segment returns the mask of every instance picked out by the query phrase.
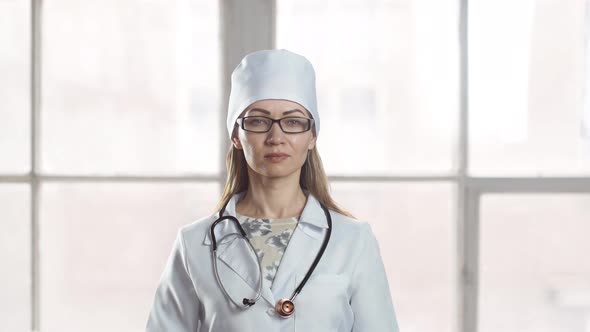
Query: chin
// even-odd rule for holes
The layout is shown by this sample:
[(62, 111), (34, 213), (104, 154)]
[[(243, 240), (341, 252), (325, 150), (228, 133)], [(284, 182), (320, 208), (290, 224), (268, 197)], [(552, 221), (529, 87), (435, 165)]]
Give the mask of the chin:
[(285, 167), (284, 167), (276, 165), (268, 167), (267, 167), (261, 172), (257, 172), (261, 175), (271, 178), (286, 177), (291, 175), (297, 171), (297, 169), (288, 169)]

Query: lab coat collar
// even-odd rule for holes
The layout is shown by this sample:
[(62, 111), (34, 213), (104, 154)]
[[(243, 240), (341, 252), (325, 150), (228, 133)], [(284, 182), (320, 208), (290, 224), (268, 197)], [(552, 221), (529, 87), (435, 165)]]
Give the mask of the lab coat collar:
[[(318, 200), (308, 191), (304, 189), (303, 191), (307, 196), (306, 204), (299, 219), (303, 231), (308, 235), (317, 239), (321, 237), (321, 229), (328, 227), (325, 214)], [(226, 216), (230, 215), (235, 217), (236, 213), (236, 203), (245, 195), (246, 191), (244, 191), (233, 195), (227, 205), (223, 215)], [(216, 226), (215, 233), (218, 240), (222, 237), (217, 234), (228, 234), (233, 232), (237, 234), (238, 230), (229, 222), (225, 221), (220, 225)], [(204, 236), (203, 245), (211, 245), (209, 229)], [(220, 241), (219, 243), (225, 243), (232, 240), (230, 237)], [(215, 219), (218, 217), (218, 212), (216, 212)]]

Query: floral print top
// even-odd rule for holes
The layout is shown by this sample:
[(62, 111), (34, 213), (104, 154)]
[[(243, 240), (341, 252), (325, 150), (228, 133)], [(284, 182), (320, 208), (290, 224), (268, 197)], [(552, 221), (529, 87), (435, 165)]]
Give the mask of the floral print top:
[(265, 282), (271, 285), (289, 241), (298, 222), (299, 217), (295, 217), (275, 219), (257, 218), (241, 215), (237, 212), (236, 216), (255, 250), (261, 265)]

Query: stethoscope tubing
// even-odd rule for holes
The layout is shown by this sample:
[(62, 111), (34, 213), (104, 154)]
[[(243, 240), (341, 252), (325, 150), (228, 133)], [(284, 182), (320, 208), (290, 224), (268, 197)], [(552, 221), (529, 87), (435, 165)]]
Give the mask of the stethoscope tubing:
[[(222, 283), (218, 272), (217, 261), (217, 248), (212, 249), (212, 257), (215, 275), (216, 279), (222, 290), (225, 296), (231, 300), (236, 306), (246, 308), (254, 304), (260, 298), (262, 291), (262, 278), (259, 278), (257, 289), (257, 294), (254, 299), (250, 299), (244, 298), (242, 304), (240, 304), (233, 299), (228, 293)], [(257, 258), (255, 250), (249, 241), (246, 241), (251, 250)], [(259, 270), (259, 276), (262, 276), (262, 268), (261, 264), (258, 264)], [(224, 236), (221, 240), (227, 236), (235, 234), (234, 233)]]
[[(238, 219), (233, 216), (223, 216), (226, 207), (229, 202), (228, 200), (219, 212), (219, 218), (213, 222), (210, 228), (210, 235), (212, 242), (212, 257), (215, 276), (217, 281), (226, 297), (230, 299), (236, 306), (244, 309), (253, 305), (260, 298), (262, 291), (262, 284), (263, 280), (262, 273), (262, 266), (258, 259), (256, 252), (254, 248), (247, 237), (245, 232), (238, 220)], [(239, 231), (239, 235), (246, 241), (250, 249), (255, 255), (259, 270), (259, 279), (256, 297), (253, 299), (244, 298), (242, 304), (240, 304), (233, 299), (228, 293), (224, 286), (218, 273), (217, 262), (217, 242), (215, 238), (214, 230), (215, 226), (223, 220), (232, 220), (236, 225)], [(328, 228), (321, 248), (305, 276), (293, 293), (289, 300), (292, 303), (305, 285), (321, 259), (328, 244), (331, 236), (332, 226), (332, 220), (328, 209), (322, 204), (320, 204), (326, 216), (328, 224)], [(235, 232), (224, 236), (221, 240), (227, 236), (236, 234)]]

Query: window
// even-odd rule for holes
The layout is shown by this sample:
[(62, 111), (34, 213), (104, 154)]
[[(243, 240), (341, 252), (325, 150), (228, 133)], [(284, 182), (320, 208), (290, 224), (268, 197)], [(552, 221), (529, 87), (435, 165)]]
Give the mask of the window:
[(30, 107), (30, 52), (29, 48), (31, 28), (30, 15), (30, 3), (21, 1), (1, 1), (0, 6), (0, 42), (2, 50), (0, 54), (0, 108), (0, 153), (1, 157), (0, 168), (0, 174), (9, 173), (24, 174), (30, 170), (30, 115), (28, 111)]
[(144, 327), (157, 284), (177, 230), (182, 226), (212, 212), (220, 194), (216, 183), (121, 183), (115, 182), (77, 183), (47, 183), (41, 189), (40, 225), (42, 258), (40, 279), (41, 323), (42, 331), (102, 331), (111, 330), (122, 331), (139, 330)]
[(493, 331), (585, 331), (590, 321), (590, 261), (585, 258), (585, 253), (590, 252), (587, 236), (590, 232), (590, 194), (553, 194), (549, 195), (533, 194), (495, 194), (482, 196), (481, 223), (481, 232), (479, 325), (482, 332)]
[[(218, 24), (216, 4), (208, 1), (105, 1), (90, 3), (62, 0), (44, 4), (43, 9), (42, 92), (41, 171), (53, 174), (175, 174), (198, 172), (211, 175), (217, 174), (220, 167), (219, 110), (220, 79), (218, 43), (215, 32)], [(201, 140), (209, 144), (195, 144)]]
[[(470, 85), (470, 174), (484, 176), (590, 176), (590, 155), (587, 143), (581, 134), (581, 125), (585, 76), (584, 65), (584, 1), (540, 1), (528, 0), (515, 2), (506, 0), (498, 1), (472, 0), (469, 5)], [(496, 24), (501, 17), (502, 24)]]
[(458, 48), (457, 41), (458, 3), (454, 1), (341, 1), (320, 4), (288, 0), (278, 0), (277, 5), (277, 48), (286, 48), (305, 55), (315, 66), (317, 78), (318, 107), (322, 117), (322, 134), (318, 140), (318, 147), (330, 175), (383, 175), (404, 174), (445, 175), (457, 173), (456, 150), (459, 93)]
[(30, 240), (31, 236), (30, 217), (30, 191), (28, 186), (24, 184), (0, 184), (0, 199), (2, 203), (0, 211), (0, 228), (0, 260), (5, 267), (0, 275), (0, 292), (2, 300), (0, 300), (0, 331), (23, 331), (28, 330), (31, 317), (31, 259)]
[(476, 332), (497, 331), (573, 332), (589, 329), (589, 267), (584, 258), (590, 213), (590, 152), (580, 133), (588, 59), (584, 44), (587, 1), (495, 0), (251, 1), (104, 1), (91, 3), (63, 0), (40, 2), (0, 1), (0, 206), (0, 259), (12, 268), (0, 278), (0, 330), (71, 331), (143, 331), (161, 272), (178, 228), (214, 211), (224, 181), (225, 119), (230, 73), (245, 54), (259, 49), (286, 48), (305, 56), (315, 65), (322, 130), (318, 145), (336, 202), (360, 219), (370, 223), (379, 241), (401, 330), (405, 332)]

